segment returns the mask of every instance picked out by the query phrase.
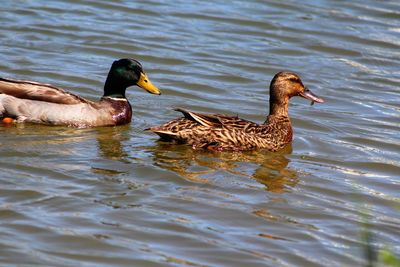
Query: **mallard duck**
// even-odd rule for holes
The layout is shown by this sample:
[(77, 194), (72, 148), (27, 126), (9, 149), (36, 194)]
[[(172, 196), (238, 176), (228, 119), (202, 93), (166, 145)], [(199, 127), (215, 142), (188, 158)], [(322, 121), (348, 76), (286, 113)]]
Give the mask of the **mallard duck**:
[(104, 93), (100, 100), (96, 102), (88, 100), (51, 85), (28, 81), (23, 81), (0, 78), (0, 117), (15, 119), (16, 122), (27, 122), (78, 127), (112, 126), (126, 124), (131, 121), (132, 113), (132, 108), (125, 96), (125, 92), (127, 87), (134, 85), (138, 86), (153, 94), (161, 94), (158, 88), (152, 84), (143, 70), (142, 66), (137, 60), (125, 58), (113, 62), (104, 85)]
[(324, 100), (316, 96), (307, 88), (303, 84), (300, 78), (297, 74), (290, 72), (279, 72), (273, 78), (270, 85), (270, 112), (263, 124), (259, 124), (236, 117), (217, 114), (210, 115), (202, 114), (179, 108), (175, 110), (183, 113), (183, 117), (173, 120), (162, 125), (146, 129), (159, 135), (162, 140), (188, 144), (195, 149), (200, 148), (204, 148), (217, 151), (224, 151), (229, 150), (240, 151), (258, 149), (266, 149), (272, 151), (277, 151), (292, 141), (293, 132), (288, 113), (288, 109), (289, 99), (294, 96), (301, 96), (314, 102), (323, 103)]

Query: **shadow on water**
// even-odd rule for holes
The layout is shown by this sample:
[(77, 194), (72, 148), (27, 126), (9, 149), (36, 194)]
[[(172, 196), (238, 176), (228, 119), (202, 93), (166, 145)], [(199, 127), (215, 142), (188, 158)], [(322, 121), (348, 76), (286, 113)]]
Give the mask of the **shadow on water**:
[(250, 178), (265, 186), (265, 189), (272, 192), (280, 193), (285, 192), (288, 188), (296, 186), (298, 179), (296, 172), (288, 168), (289, 160), (286, 156), (292, 152), (291, 145), (279, 152), (260, 151), (242, 152), (213, 152), (202, 150), (194, 150), (190, 147), (186, 145), (178, 145), (157, 141), (154, 147), (147, 148), (153, 155), (153, 160), (155, 165), (162, 168), (176, 173), (185, 179), (193, 182), (206, 183), (210, 183), (209, 177), (214, 177), (216, 172), (222, 171), (236, 177), (245, 177)]

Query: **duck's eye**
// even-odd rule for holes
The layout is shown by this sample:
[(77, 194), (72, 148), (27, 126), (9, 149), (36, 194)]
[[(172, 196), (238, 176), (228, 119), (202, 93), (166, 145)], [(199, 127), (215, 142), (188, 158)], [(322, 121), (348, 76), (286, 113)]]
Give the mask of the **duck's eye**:
[(293, 77), (289, 79), (290, 81), (295, 82), (299, 82), (299, 80), (300, 79)]

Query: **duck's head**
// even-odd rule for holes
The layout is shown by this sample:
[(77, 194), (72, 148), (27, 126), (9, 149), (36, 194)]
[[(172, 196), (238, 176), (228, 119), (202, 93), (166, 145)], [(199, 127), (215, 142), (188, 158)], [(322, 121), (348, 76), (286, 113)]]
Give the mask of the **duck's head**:
[(123, 58), (115, 61), (113, 63), (108, 74), (104, 89), (104, 96), (119, 97), (125, 97), (125, 91), (127, 87), (131, 86), (136, 85), (153, 94), (161, 94), (160, 90), (155, 86), (151, 82), (146, 74), (143, 69), (141, 63), (136, 60), (127, 58)]
[(304, 86), (300, 78), (297, 74), (290, 72), (278, 72), (272, 80), (270, 86), (270, 115), (280, 115), (287, 116), (288, 112), (288, 107), (289, 99), (294, 96), (300, 96), (307, 99), (311, 100), (311, 105), (315, 102), (319, 103), (323, 103), (325, 101), (311, 92), (308, 88)]
[(311, 100), (313, 102), (322, 103), (325, 101), (311, 92), (308, 88), (304, 86), (299, 76), (292, 72), (278, 72), (274, 77), (271, 82), (270, 89), (270, 95), (271, 99), (276, 101), (285, 100), (290, 98), (294, 96), (300, 96), (307, 99)]

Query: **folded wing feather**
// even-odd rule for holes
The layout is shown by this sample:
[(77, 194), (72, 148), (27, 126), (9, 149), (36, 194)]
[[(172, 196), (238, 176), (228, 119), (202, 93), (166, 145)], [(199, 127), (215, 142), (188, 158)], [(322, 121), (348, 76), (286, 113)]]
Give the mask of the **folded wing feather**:
[(36, 100), (41, 101), (62, 104), (71, 104), (88, 103), (89, 101), (78, 96), (68, 92), (60, 88), (55, 87), (51, 85), (28, 81), (13, 80), (4, 78), (0, 78), (0, 93), (10, 95), (22, 99)]

